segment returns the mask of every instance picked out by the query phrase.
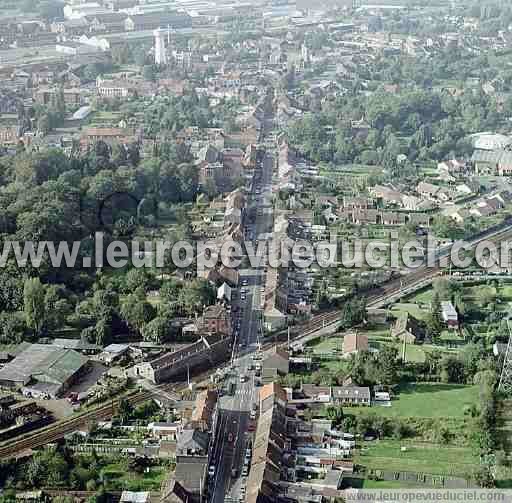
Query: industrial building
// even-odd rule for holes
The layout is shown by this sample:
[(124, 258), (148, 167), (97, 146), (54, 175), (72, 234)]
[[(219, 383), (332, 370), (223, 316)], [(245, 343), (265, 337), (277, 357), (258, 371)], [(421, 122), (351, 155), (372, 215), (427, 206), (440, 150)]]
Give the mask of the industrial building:
[(0, 387), (12, 389), (23, 388), (33, 396), (46, 396), (54, 398), (60, 395), (76, 382), (87, 369), (88, 359), (74, 350), (57, 347), (53, 345), (37, 344), (30, 344), (17, 355), (15, 359), (3, 367), (0, 371)]
[(135, 366), (135, 374), (154, 383), (159, 383), (167, 381), (177, 377), (185, 375), (189, 372), (191, 374), (202, 368), (213, 366), (218, 363), (227, 359), (230, 354), (231, 349), (232, 337), (220, 333), (201, 336), (199, 340), (172, 353), (167, 353), (153, 360), (141, 363)]

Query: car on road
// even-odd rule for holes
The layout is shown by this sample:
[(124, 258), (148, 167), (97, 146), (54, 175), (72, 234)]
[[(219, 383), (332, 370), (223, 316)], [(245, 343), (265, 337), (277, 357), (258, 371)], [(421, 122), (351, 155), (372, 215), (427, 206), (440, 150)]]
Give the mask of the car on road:
[(214, 465), (210, 465), (209, 469), (208, 470), (208, 474), (211, 478), (212, 477), (215, 475), (215, 467)]
[[(248, 466), (244, 466), (242, 472), (242, 476), (247, 477), (249, 473), (249, 468)], [(241, 495), (242, 493), (242, 488), (241, 490)], [(244, 493), (245, 495), (245, 491), (243, 491)]]
[(232, 478), (236, 478), (238, 474), (238, 470), (236, 468), (232, 468), (231, 472), (231, 476)]
[(241, 299), (243, 301), (247, 300), (246, 299), (246, 295), (245, 294), (241, 294), (240, 300)]
[(229, 432), (228, 437), (228, 442), (231, 443), (233, 442), (234, 438), (234, 436), (232, 432)]
[(242, 279), (242, 286), (247, 286), (248, 284), (248, 280), (246, 279)]
[(241, 374), (240, 377), (240, 381), (241, 383), (245, 383), (247, 379), (247, 376), (245, 374)]

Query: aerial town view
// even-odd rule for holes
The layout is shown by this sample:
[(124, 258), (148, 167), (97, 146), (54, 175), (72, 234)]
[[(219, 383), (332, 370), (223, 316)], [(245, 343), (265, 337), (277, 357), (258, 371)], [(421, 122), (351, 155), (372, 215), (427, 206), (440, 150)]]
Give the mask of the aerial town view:
[(454, 494), (472, 501), (512, 502), (512, 2), (508, 0), (0, 0), (0, 503), (319, 503), (447, 501)]

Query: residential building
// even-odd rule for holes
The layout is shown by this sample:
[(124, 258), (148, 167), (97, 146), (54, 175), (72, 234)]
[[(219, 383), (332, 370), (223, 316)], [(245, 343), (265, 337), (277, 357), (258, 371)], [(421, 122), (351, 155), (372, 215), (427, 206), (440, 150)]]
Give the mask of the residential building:
[(227, 310), (222, 304), (217, 304), (212, 306), (208, 306), (203, 313), (200, 324), (200, 329), (207, 333), (222, 334), (227, 336), (231, 335), (231, 325), (229, 312)]
[(204, 390), (197, 395), (195, 402), (191, 420), (195, 427), (203, 431), (211, 431), (212, 427), (215, 423), (215, 416), (217, 412), (217, 405), (218, 395), (215, 390)]
[(8, 114), (4, 113), (0, 115), (0, 146), (5, 147), (12, 147), (17, 145), (19, 141), (22, 136), (22, 128), (17, 114)]
[(391, 331), (391, 336), (401, 341), (413, 344), (424, 337), (424, 330), (416, 319), (408, 313), (404, 313), (397, 319), (395, 324)]
[(343, 355), (355, 354), (361, 351), (367, 351), (369, 347), (368, 342), (368, 337), (354, 332), (356, 333), (350, 333), (345, 335), (343, 339)]
[[(260, 414), (253, 444), (253, 450), (251, 462), (251, 467), (247, 481), (247, 492), (245, 500), (248, 503), (257, 503), (263, 501), (275, 501), (278, 493), (278, 483), (285, 472), (284, 453), (289, 446), (289, 442), (285, 436), (286, 428), (286, 417), (285, 413), (286, 397), (284, 390), (276, 385), (270, 384), (260, 389), (260, 403), (268, 402), (268, 408), (260, 408)], [(271, 402), (266, 401), (271, 397), (276, 398)]]
[(141, 82), (122, 78), (116, 79), (105, 79), (98, 75), (96, 82), (97, 94), (103, 98), (127, 98), (136, 94), (137, 88), (141, 86)]
[(262, 370), (263, 372), (269, 369), (275, 369), (278, 375), (283, 376), (288, 374), (290, 369), (289, 355), (287, 351), (283, 349), (278, 346), (274, 346), (269, 350), (265, 353), (262, 362)]
[(441, 313), (443, 320), (449, 328), (454, 328), (454, 329), (458, 328), (459, 324), (458, 314), (453, 304), (449, 301), (441, 301)]
[(207, 432), (192, 428), (187, 427), (179, 433), (178, 437), (176, 453), (179, 456), (206, 456), (208, 453), (208, 449), (210, 441), (210, 436)]
[(125, 21), (128, 16), (127, 14), (120, 12), (108, 12), (110, 13), (92, 15), (85, 18), (89, 25), (89, 30), (92, 32), (108, 32), (106, 33), (121, 32), (125, 30)]
[(338, 386), (336, 387), (332, 387), (332, 401), (337, 404), (347, 406), (371, 406), (371, 396), (369, 387), (345, 386)]

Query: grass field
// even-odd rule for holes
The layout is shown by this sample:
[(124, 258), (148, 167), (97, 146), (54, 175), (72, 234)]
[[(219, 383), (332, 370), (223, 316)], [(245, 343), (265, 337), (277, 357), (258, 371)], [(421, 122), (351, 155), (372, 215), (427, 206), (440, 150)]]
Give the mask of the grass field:
[(468, 476), (474, 469), (478, 461), (470, 449), (461, 447), (449, 447), (442, 445), (409, 441), (380, 440), (372, 442), (366, 442), (353, 461), (370, 469), (376, 469), (396, 471), (407, 471), (433, 474), (459, 476)]
[(411, 315), (419, 320), (425, 319), (428, 314), (426, 310), (421, 309), (417, 304), (411, 303), (397, 303), (392, 306), (391, 310), (391, 314), (396, 317), (403, 313), (407, 313)]
[(411, 296), (410, 297), (406, 297), (407, 300), (412, 303), (429, 304), (431, 303), (433, 295), (433, 291), (431, 287), (426, 289), (422, 290)]
[(402, 489), (406, 486), (403, 482), (395, 481), (383, 481), (381, 480), (377, 481), (373, 480), (365, 479), (363, 483), (363, 489)]
[(420, 384), (409, 384), (401, 388), (398, 398), (393, 400), (391, 407), (379, 407), (352, 409), (356, 413), (367, 413), (371, 412), (390, 417), (446, 418), (463, 418), (466, 407), (476, 403), (478, 399), (479, 386), (450, 385), (438, 384)]
[(102, 470), (102, 476), (106, 482), (106, 488), (134, 491), (159, 491), (162, 483), (166, 476), (169, 469), (163, 466), (151, 467), (147, 473), (140, 474), (132, 472), (127, 472), (126, 468), (119, 463), (115, 463), (105, 466)]
[(313, 354), (328, 354), (336, 352), (336, 351), (341, 353), (342, 349), (343, 341), (343, 337), (331, 337), (331, 338), (323, 340), (312, 346)]

